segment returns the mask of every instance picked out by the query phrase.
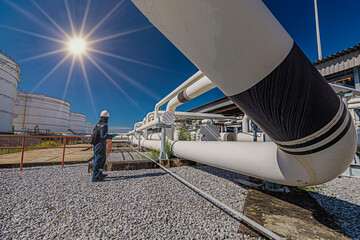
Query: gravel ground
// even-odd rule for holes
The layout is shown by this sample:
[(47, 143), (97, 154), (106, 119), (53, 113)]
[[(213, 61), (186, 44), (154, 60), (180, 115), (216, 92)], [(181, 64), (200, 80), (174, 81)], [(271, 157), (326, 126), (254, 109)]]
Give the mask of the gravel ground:
[[(133, 160), (146, 159), (146, 158), (142, 156), (138, 153), (134, 152), (126, 152), (120, 153), (122, 152), (117, 153), (113, 152), (115, 153), (110, 153), (107, 159), (108, 160), (120, 160), (118, 161), (127, 160)], [(150, 152), (144, 152), (142, 153), (149, 156), (150, 154)]]
[[(237, 239), (243, 239), (243, 235), (235, 233), (239, 226), (239, 222), (216, 207), (161, 170), (156, 169), (110, 172), (106, 182), (90, 183), (91, 176), (87, 172), (87, 164), (66, 166), (63, 170), (56, 166), (25, 168), (24, 172), (19, 172), (15, 169), (0, 169), (0, 191), (1, 195), (0, 208), (0, 239), (222, 239), (226, 238)], [(242, 212), (247, 190), (231, 181), (236, 175), (227, 171), (209, 167), (179, 167), (171, 170), (235, 209)]]
[(333, 215), (336, 220), (337, 224), (341, 227), (346, 235), (354, 239), (360, 239), (360, 178), (339, 177), (323, 185), (319, 191), (319, 193), (310, 193), (316, 200), (329, 214)]

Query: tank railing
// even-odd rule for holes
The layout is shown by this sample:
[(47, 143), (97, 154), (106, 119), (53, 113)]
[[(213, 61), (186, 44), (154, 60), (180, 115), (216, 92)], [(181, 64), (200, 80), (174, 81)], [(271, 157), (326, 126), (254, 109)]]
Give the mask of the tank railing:
[[(7, 151), (5, 154), (13, 152), (21, 152), (20, 163), (20, 167), (19, 171), (23, 171), (24, 153), (25, 151), (41, 149), (54, 148), (63, 148), (62, 157), (61, 168), (64, 168), (65, 155), (66, 149), (73, 148), (92, 148), (92, 145), (88, 144), (89, 145), (75, 146), (79, 144), (89, 143), (89, 137), (81, 136), (40, 136), (18, 135), (0, 135), (0, 152), (4, 154), (3, 150)], [(111, 139), (107, 143), (107, 156), (110, 152), (111, 146)], [(4, 142), (3, 139), (8, 140)]]

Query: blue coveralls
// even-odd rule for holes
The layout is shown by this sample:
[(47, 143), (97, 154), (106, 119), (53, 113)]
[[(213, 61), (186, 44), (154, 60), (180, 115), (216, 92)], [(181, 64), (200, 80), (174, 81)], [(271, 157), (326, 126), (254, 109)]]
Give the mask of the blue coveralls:
[(101, 178), (102, 172), (99, 170), (104, 168), (106, 158), (106, 141), (107, 139), (111, 139), (113, 137), (110, 135), (108, 135), (108, 127), (106, 123), (102, 123), (100, 126), (100, 137), (99, 142), (95, 145), (93, 146), (94, 152), (94, 160), (93, 171), (92, 180), (96, 180)]

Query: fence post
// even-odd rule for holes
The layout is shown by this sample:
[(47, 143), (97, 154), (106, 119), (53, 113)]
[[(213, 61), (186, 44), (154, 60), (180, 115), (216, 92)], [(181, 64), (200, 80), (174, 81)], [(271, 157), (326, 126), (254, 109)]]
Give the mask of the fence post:
[(10, 145), (10, 137), (8, 137), (8, 145), (7, 154), (9, 154), (10, 148), (9, 149)]
[(112, 139), (107, 139), (106, 150), (106, 157), (107, 159), (109, 155), (112, 147)]
[(66, 142), (66, 137), (64, 137), (63, 140), (63, 150), (62, 161), (61, 168), (64, 168), (64, 160), (65, 156)]
[(20, 169), (19, 171), (22, 171), (23, 165), (24, 150), (25, 146), (25, 137), (23, 137), (22, 146), (22, 152), (21, 156)]

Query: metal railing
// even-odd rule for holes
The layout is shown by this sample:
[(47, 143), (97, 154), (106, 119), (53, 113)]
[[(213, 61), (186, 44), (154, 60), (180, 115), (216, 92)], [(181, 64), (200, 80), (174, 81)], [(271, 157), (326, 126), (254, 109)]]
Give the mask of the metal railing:
[[(35, 150), (53, 148), (63, 148), (62, 157), (61, 168), (64, 168), (65, 155), (66, 149), (77, 148), (92, 148), (92, 145), (89, 144), (89, 137), (81, 136), (40, 136), (18, 135), (0, 135), (0, 150), (6, 150), (7, 154), (10, 154), (11, 150), (19, 150), (13, 152), (21, 152), (20, 163), (20, 167), (19, 171), (23, 171), (24, 155), (24, 151)], [(110, 152), (110, 149), (107, 149), (107, 157)], [(111, 149), (111, 143), (107, 143), (107, 147), (109, 146)], [(79, 144), (85, 144), (87, 145), (76, 146)]]

